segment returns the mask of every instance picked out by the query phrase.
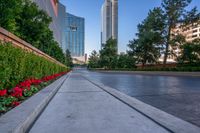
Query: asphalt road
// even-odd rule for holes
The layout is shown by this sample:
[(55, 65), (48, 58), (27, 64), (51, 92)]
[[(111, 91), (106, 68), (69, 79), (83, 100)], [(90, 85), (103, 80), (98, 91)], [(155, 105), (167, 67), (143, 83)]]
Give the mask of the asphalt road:
[(196, 125), (200, 127), (200, 77), (178, 76), (171, 76), (149, 75), (143, 75), (131, 73), (123, 73), (111, 72), (107, 73), (103, 72), (93, 72), (81, 69), (78, 71), (90, 79), (95, 80), (120, 91), (128, 95), (136, 98), (144, 102), (162, 110), (168, 113), (187, 121)]

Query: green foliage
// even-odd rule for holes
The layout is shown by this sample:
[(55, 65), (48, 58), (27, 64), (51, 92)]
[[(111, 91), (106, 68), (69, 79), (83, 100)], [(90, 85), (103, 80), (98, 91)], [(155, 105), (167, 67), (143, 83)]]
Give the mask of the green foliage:
[(133, 58), (133, 57), (126, 54), (123, 54), (119, 55), (117, 63), (117, 68), (127, 69), (130, 68), (134, 68), (135, 66), (135, 58)]
[(31, 91), (33, 94), (38, 92), (39, 90), (37, 87), (33, 86), (31, 86)]
[(2, 27), (10, 31), (11, 32), (16, 32), (16, 31), (18, 28), (17, 24), (16, 19), (20, 18), (19, 14), (21, 13), (22, 9), (22, 0), (1, 0), (0, 5), (0, 27)]
[(170, 43), (172, 39), (171, 36), (171, 32), (174, 27), (180, 22), (184, 22), (184, 20), (182, 18), (184, 17), (186, 10), (185, 12), (186, 7), (190, 4), (192, 0), (162, 0), (162, 8), (164, 12), (165, 20), (165, 45), (164, 58), (164, 62), (162, 63), (166, 64), (168, 56), (169, 56), (171, 52), (169, 50), (171, 44)]
[(89, 58), (89, 60), (88, 67), (91, 68), (99, 68), (100, 67), (99, 64), (100, 58), (99, 60), (99, 55), (95, 50), (93, 51), (92, 52)]
[(89, 69), (99, 68), (102, 69), (116, 70), (127, 69), (131, 69), (135, 67), (135, 59), (132, 57), (126, 54), (117, 55), (116, 44), (116, 40), (110, 39), (109, 39), (105, 45), (105, 47), (101, 50), (100, 51), (100, 55), (94, 50), (91, 54), (89, 58), (89, 62), (88, 65)]
[(100, 63), (101, 67), (108, 69), (112, 68), (112, 66), (114, 66), (115, 61), (112, 60), (116, 59), (117, 53), (117, 42), (116, 40), (111, 38), (112, 39), (110, 39), (106, 42), (105, 47), (101, 50), (100, 51)]
[[(191, 55), (187, 55), (183, 53), (182, 52), (182, 57), (177, 58), (180, 60), (185, 60), (182, 58), (186, 58), (186, 56), (190, 56), (190, 58), (195, 58), (199, 55), (195, 54), (192, 54), (193, 49), (190, 45), (186, 45), (185, 43), (186, 42), (185, 37), (179, 34), (173, 34), (172, 29), (178, 26), (180, 27), (178, 28), (187, 28), (188, 24), (193, 26), (199, 24), (200, 22), (200, 14), (195, 6), (191, 11), (186, 11), (187, 6), (191, 3), (192, 0), (162, 0), (161, 7), (154, 8), (154, 9), (150, 11), (147, 17), (142, 23), (138, 25), (138, 29), (137, 38), (130, 41), (128, 45), (130, 49), (130, 51), (128, 51), (129, 55), (135, 57), (137, 63), (142, 63), (144, 66), (147, 62), (150, 63), (157, 63), (158, 60), (161, 54), (164, 54), (164, 59), (163, 64), (166, 64), (168, 56), (177, 56), (174, 52), (176, 51), (173, 51), (181, 46), (182, 46), (183, 51)], [(185, 44), (184, 46), (181, 45)]]
[(149, 67), (145, 68), (147, 67), (142, 68), (138, 68), (132, 70), (134, 71), (167, 71), (182, 72), (199, 72), (200, 71), (200, 67), (188, 66), (187, 67), (183, 66), (182, 67), (178, 66), (180, 67), (170, 67), (172, 68), (166, 67), (157, 68), (155, 67)]
[(17, 100), (15, 97), (9, 96), (7, 97), (0, 97), (0, 115), (2, 112), (6, 112), (9, 108), (9, 107), (13, 102)]
[(200, 40), (195, 40), (192, 42), (187, 42), (180, 46), (181, 52), (181, 54), (178, 58), (178, 62), (183, 63), (189, 63), (191, 64), (196, 63), (200, 63)]
[(32, 96), (33, 93), (31, 93), (33, 92), (25, 89), (23, 93), (23, 94), (25, 97), (29, 97)]
[(57, 42), (54, 40), (53, 33), (49, 28), (50, 23), (52, 22), (52, 18), (44, 11), (39, 9), (37, 5), (33, 2), (29, 0), (1, 0), (0, 5), (0, 26), (13, 33), (32, 45), (37, 48), (64, 64), (67, 64), (65, 57), (65, 55)]
[(161, 54), (160, 53), (160, 52), (162, 48), (162, 44), (164, 40), (162, 36), (164, 32), (164, 17), (162, 14), (162, 10), (159, 8), (155, 8), (149, 12), (148, 16), (142, 23), (138, 25), (138, 33), (136, 34), (138, 38), (133, 40), (134, 41), (130, 41), (128, 45), (130, 49), (130, 51), (128, 51), (129, 55), (135, 57), (137, 62), (139, 63), (146, 64), (147, 62), (150, 63), (156, 63)]
[(69, 50), (67, 48), (65, 55), (66, 61), (66, 65), (70, 67), (73, 67), (73, 64), (71, 54)]
[(40, 79), (41, 78), (44, 76), (51, 75), (67, 70), (67, 68), (63, 67), (60, 66), (47, 60), (32, 53), (29, 53), (19, 48), (16, 48), (14, 47), (10, 44), (0, 44), (0, 52), (1, 50), (0, 57), (0, 88), (4, 89), (11, 88), (18, 84), (20, 82), (32, 77)]
[(23, 92), (23, 94), (25, 97), (29, 97), (38, 92), (40, 90), (36, 87), (34, 86), (31, 86), (30, 90), (25, 89)]

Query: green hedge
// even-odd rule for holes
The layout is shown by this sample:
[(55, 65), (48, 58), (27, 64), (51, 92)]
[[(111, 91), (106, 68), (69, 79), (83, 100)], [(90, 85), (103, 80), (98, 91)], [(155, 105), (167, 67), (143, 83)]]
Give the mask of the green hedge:
[(198, 67), (190, 66), (186, 66), (188, 67), (174, 67), (170, 68), (166, 67), (160, 68), (152, 68), (154, 67), (150, 68), (136, 68), (135, 71), (172, 71), (177, 72), (175, 71), (184, 72), (199, 72), (200, 70), (200, 66)]
[(69, 68), (65, 67), (62, 67), (45, 59), (46, 58), (41, 57), (29, 52), (27, 52), (23, 49), (17, 48), (8, 43), (0, 43), (0, 90), (3, 89), (11, 89), (11, 88), (16, 86), (19, 82), (23, 81), (29, 78), (36, 78), (40, 79), (44, 76), (50, 75), (65, 71)]

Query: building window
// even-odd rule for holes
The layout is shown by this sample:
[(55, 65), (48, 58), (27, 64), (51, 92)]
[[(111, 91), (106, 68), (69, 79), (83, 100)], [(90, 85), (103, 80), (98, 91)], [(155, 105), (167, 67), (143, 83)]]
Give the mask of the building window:
[(196, 35), (193, 35), (192, 38), (196, 38), (197, 37), (197, 33)]
[(192, 29), (193, 27), (193, 29), (198, 28), (198, 25), (196, 24), (194, 25), (193, 25)]
[(193, 30), (193, 33), (195, 33), (199, 30)]
[(75, 32), (76, 30), (77, 32), (77, 27), (75, 26), (70, 26), (70, 30)]

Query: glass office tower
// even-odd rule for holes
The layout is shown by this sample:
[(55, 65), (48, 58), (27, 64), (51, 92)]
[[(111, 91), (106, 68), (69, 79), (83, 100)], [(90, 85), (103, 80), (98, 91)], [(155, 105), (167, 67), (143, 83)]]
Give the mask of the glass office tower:
[(114, 39), (118, 40), (118, 0), (105, 0), (104, 5), (103, 3), (101, 13), (102, 21), (101, 38), (101, 47), (103, 48), (105, 43), (106, 43), (107, 40), (111, 38)]
[(65, 36), (66, 34), (67, 47), (66, 47), (71, 53), (72, 57), (77, 57), (84, 56), (85, 50), (85, 22), (84, 18), (78, 17), (74, 15), (67, 13), (66, 20), (67, 20), (66, 23), (67, 29), (66, 27), (66, 32)]

